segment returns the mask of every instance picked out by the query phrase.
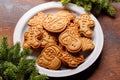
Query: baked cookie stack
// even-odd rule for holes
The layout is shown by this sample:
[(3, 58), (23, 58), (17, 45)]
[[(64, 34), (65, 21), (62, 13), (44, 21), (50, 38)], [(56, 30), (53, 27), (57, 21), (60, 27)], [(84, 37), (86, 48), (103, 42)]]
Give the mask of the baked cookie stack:
[(95, 24), (93, 20), (91, 19), (89, 14), (80, 14), (80, 17), (76, 18), (76, 16), (72, 13), (67, 10), (62, 10), (52, 14), (45, 14), (42, 12), (40, 12), (31, 19), (28, 22), (29, 27), (28, 31), (25, 32), (24, 37), (23, 48), (42, 48), (42, 51), (38, 52), (40, 53), (37, 59), (37, 61), (38, 65), (45, 68), (54, 70), (59, 69), (62, 65), (66, 65), (69, 67), (73, 67), (71, 68), (77, 67), (77, 66), (85, 61), (84, 54), (80, 54), (80, 53), (84, 53), (86, 51), (90, 51), (94, 49), (94, 44), (92, 40), (93, 31), (94, 27)]

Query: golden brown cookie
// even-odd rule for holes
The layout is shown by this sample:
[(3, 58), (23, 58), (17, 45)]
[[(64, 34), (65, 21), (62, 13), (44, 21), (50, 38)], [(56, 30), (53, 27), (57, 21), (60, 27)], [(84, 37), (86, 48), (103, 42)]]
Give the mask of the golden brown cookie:
[(79, 18), (75, 18), (75, 15), (67, 10), (63, 10), (59, 11), (54, 14), (50, 14), (44, 15), (44, 13), (42, 12), (40, 12), (31, 19), (28, 21), (28, 25), (30, 26), (27, 32), (25, 32), (24, 37), (23, 47), (26, 48), (39, 48), (41, 49), (40, 54), (37, 59), (37, 64), (40, 66), (45, 68), (54, 70), (59, 69), (62, 64), (60, 63), (62, 62), (66, 64), (70, 67), (74, 68), (78, 66), (85, 61), (84, 56), (80, 54), (82, 53), (80, 52), (85, 53), (85, 51), (89, 50), (93, 50), (95, 46), (92, 40), (90, 39), (93, 33), (93, 29), (95, 24), (93, 20), (92, 21), (89, 14), (81, 14)]
[(81, 33), (85, 36), (87, 37), (91, 37), (93, 33), (93, 30), (90, 28), (93, 28), (95, 24), (93, 20), (91, 20), (90, 15), (86, 14), (81, 14), (80, 17), (75, 19), (75, 23), (78, 23), (80, 28), (79, 29), (80, 33)]
[(38, 14), (33, 17), (33, 18), (28, 21), (28, 25), (31, 26), (37, 26), (38, 25), (43, 26), (43, 21), (45, 17), (44, 13), (43, 12), (39, 12)]
[(41, 47), (45, 47), (48, 43), (56, 43), (56, 39), (55, 36), (52, 35), (45, 30), (43, 30), (43, 33), (41, 41)]
[(59, 32), (63, 31), (70, 22), (67, 20), (67, 18), (57, 16), (53, 14), (48, 14), (44, 21), (43, 25), (46, 30), (50, 32)]
[(43, 49), (41, 53), (37, 59), (37, 62), (39, 66), (49, 69), (53, 69), (54, 70), (59, 69), (59, 68), (61, 65), (61, 61), (58, 56), (60, 53), (61, 55), (61, 49), (59, 48), (60, 47), (55, 44), (49, 44), (47, 45), (46, 45), (44, 49)]
[(94, 45), (92, 40), (88, 38), (81, 38), (82, 42), (82, 51), (93, 50), (95, 46)]
[(23, 48), (32, 48), (30, 47), (35, 48), (41, 47), (40, 46), (41, 43), (40, 40), (43, 33), (41, 29), (37, 27), (30, 27), (28, 31), (26, 33), (25, 31), (24, 37)]
[(60, 10), (62, 11), (58, 11), (55, 15), (67, 18), (69, 21), (74, 20), (75, 19), (75, 15), (72, 13), (71, 13), (67, 10)]
[(66, 51), (63, 52), (59, 55), (60, 59), (64, 62), (62, 63), (66, 63), (69, 67), (76, 67), (80, 64), (84, 62), (85, 60), (83, 56), (83, 55), (78, 54), (74, 55), (76, 54), (72, 54)]
[(74, 53), (75, 53), (81, 50), (82, 46), (82, 44), (79, 33), (78, 32), (78, 28), (77, 27), (72, 25), (74, 27), (70, 27), (63, 32), (59, 35), (59, 41), (62, 45), (66, 47), (69, 52)]
[(43, 23), (44, 28), (48, 31), (51, 32), (61, 32), (66, 28), (69, 23), (70, 25), (70, 21), (74, 19), (75, 17), (73, 14), (68, 11), (64, 10), (60, 11), (55, 14), (48, 14)]

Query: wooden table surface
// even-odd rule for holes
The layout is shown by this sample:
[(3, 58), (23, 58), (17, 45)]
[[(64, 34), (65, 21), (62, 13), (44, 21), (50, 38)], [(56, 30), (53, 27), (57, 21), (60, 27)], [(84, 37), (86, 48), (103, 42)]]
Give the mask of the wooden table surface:
[[(120, 3), (112, 3), (112, 5), (116, 8), (117, 12), (116, 14), (116, 18), (112, 18), (102, 14), (98, 17), (98, 19), (102, 27), (104, 34), (104, 47), (102, 52), (100, 56), (94, 64), (86, 70), (81, 73), (77, 74), (73, 76), (62, 78), (50, 78), (50, 80), (59, 80), (63, 79), (68, 80), (120, 80)], [(24, 13), (33, 7), (39, 4), (47, 2), (53, 0), (0, 0), (0, 39), (2, 36), (6, 36), (8, 37), (8, 41), (10, 45), (13, 45), (13, 34), (15, 26), (17, 22)]]

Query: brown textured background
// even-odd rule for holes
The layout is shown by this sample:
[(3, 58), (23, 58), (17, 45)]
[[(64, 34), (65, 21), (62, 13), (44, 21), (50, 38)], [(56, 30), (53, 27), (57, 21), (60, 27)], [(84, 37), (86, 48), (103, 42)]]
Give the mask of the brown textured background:
[[(116, 18), (112, 18), (102, 14), (98, 17), (98, 19), (102, 27), (104, 34), (104, 47), (102, 52), (100, 56), (94, 64), (86, 70), (81, 73), (77, 74), (73, 76), (62, 78), (50, 78), (50, 80), (63, 80), (61, 79), (70, 80), (120, 80), (120, 3), (112, 3), (112, 5), (116, 8), (117, 12), (116, 14)], [(13, 34), (15, 26), (20, 17), (27, 11), (31, 8), (42, 3), (44, 3), (50, 1), (56, 1), (54, 0), (0, 0), (0, 39), (3, 36), (7, 36), (10, 45), (13, 45)]]

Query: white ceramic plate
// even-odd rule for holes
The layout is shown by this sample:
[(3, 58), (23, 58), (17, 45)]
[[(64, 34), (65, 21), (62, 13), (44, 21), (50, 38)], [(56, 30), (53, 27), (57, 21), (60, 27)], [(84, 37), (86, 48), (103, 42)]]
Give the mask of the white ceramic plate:
[[(36, 63), (36, 66), (41, 74), (45, 74), (51, 77), (63, 77), (73, 75), (81, 72), (86, 69), (94, 63), (99, 56), (103, 47), (104, 38), (103, 36), (103, 32), (99, 23), (97, 19), (91, 14), (92, 15), (90, 15), (93, 20), (95, 21), (95, 25), (93, 37), (92, 38), (95, 45), (95, 48), (94, 49), (86, 59), (86, 61), (78, 66), (78, 67), (74, 69), (70, 69), (56, 70), (49, 70), (39, 66)], [(31, 17), (32, 17), (40, 11), (42, 11), (46, 13), (53, 13), (61, 9), (66, 8), (72, 12), (77, 16), (79, 16), (81, 14), (86, 13), (82, 7), (79, 7), (74, 4), (70, 4), (65, 7), (62, 6), (60, 2), (49, 2), (47, 3), (41, 4), (31, 9), (22, 16), (18, 22), (15, 28), (14, 33), (13, 39), (14, 43), (14, 44), (19, 41), (22, 44), (24, 36), (24, 33), (28, 28), (27, 24), (26, 24)]]

